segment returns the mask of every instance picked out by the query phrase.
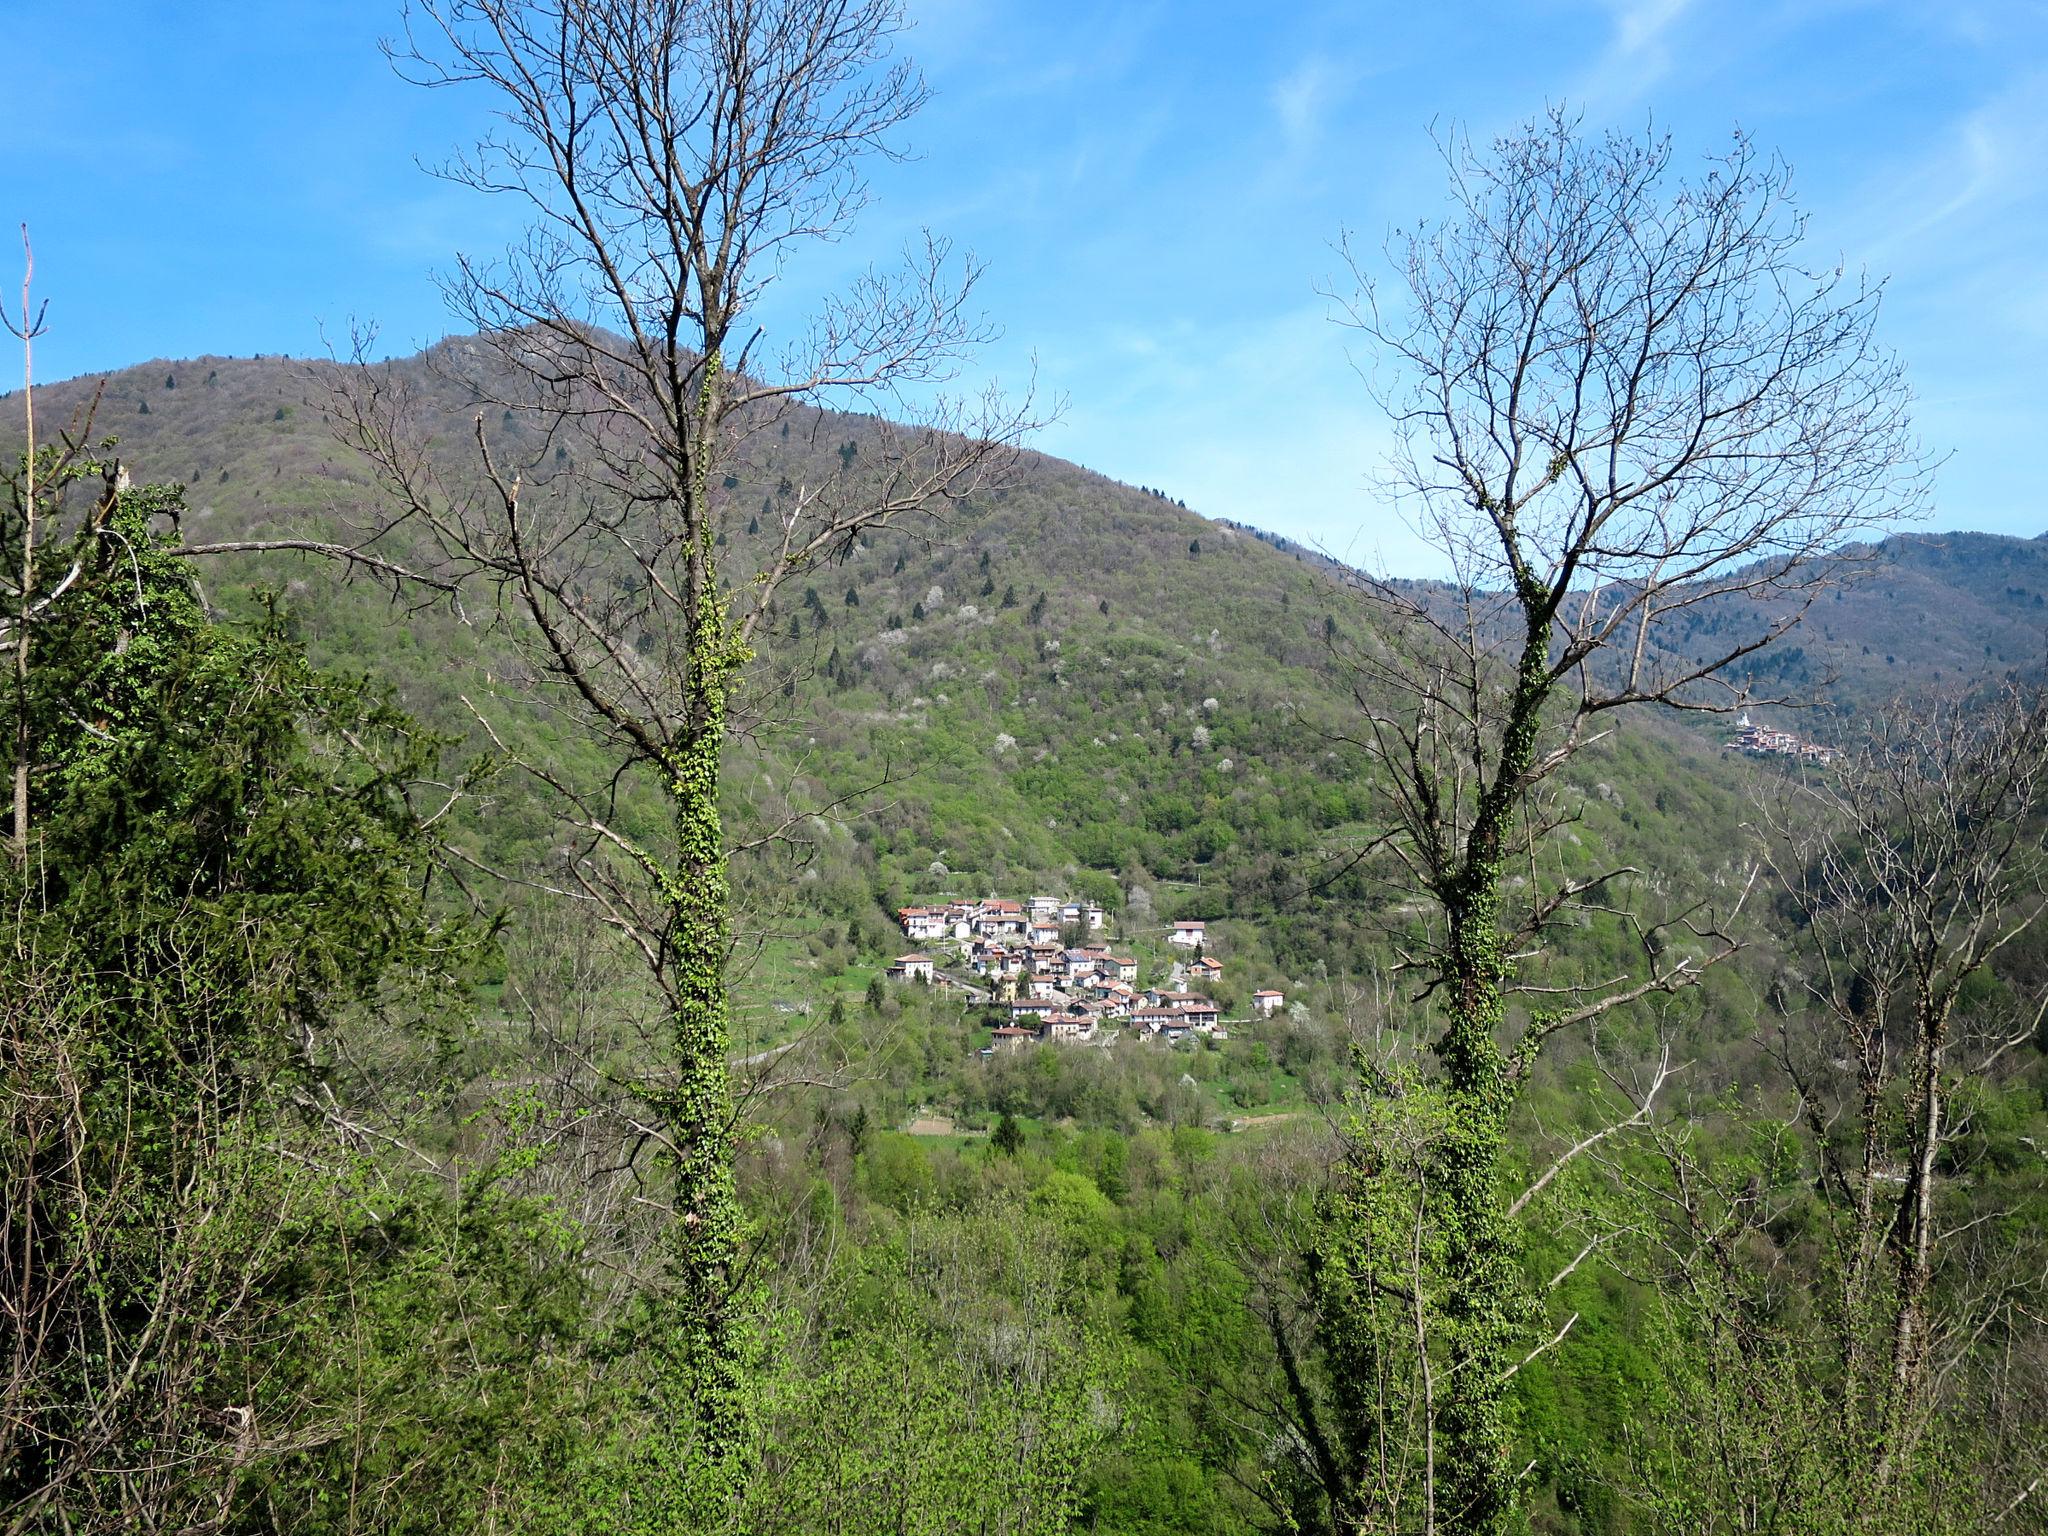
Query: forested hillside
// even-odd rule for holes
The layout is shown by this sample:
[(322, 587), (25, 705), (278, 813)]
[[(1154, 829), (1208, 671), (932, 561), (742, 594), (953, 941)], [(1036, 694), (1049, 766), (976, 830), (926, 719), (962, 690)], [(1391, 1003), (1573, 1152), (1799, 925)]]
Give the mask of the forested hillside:
[[(1333, 567), (1080, 468), (1028, 452), (988, 491), (940, 519), (864, 536), (783, 596), (762, 645), (734, 811), (766, 824), (815, 806), (836, 808), (805, 833), (818, 905), (861, 931), (855, 990), (895, 941), (887, 924), (899, 906), (926, 898), (1044, 891), (1097, 898), (1124, 915), (1120, 932), (1152, 935), (1177, 918), (1215, 919), (1269, 979), (1354, 978), (1387, 959), (1385, 907), (1400, 901), (1355, 862), (1376, 826), (1348, 646), (1373, 635), (1376, 621)], [(151, 463), (188, 486), (184, 536), (194, 544), (282, 538), (342, 539), (383, 512), (365, 464), (336, 441), (327, 415), (330, 365), (282, 359), (210, 359), (151, 364), (46, 390), (45, 412), (75, 412), (100, 392), (96, 426), (140, 477)], [(556, 740), (559, 727), (513, 680), (525, 670), (508, 635), (481, 615), (342, 569), (323, 555), (210, 556), (200, 575), (221, 602), (246, 610), (246, 589), (270, 585), (318, 658), (387, 683), (421, 719), (482, 749), (490, 745), (465, 700), (516, 711), (527, 743)], [(1585, 864), (1638, 841), (1661, 850), (1656, 881), (1697, 890), (1732, 870), (1753, 773), (1723, 752), (1724, 726), (1692, 730), (1653, 718), (1632, 720), (1575, 775)], [(798, 480), (857, 471), (864, 420), (814, 416), (755, 445), (723, 494), (721, 540), (756, 545)], [(472, 831), (492, 861), (544, 858), (547, 822), (516, 775), (500, 785)], [(395, 366), (432, 403), (451, 454), (468, 434), (463, 401), (428, 353)], [(1889, 601), (1859, 588), (1845, 602)]]
[[(1355, 694), (1380, 620), (1327, 562), (1066, 464), (1029, 454), (945, 519), (862, 535), (784, 594), (763, 637), (725, 798), (736, 840), (789, 822), (796, 842), (744, 860), (737, 1039), (750, 1052), (797, 1046), (741, 1070), (760, 1131), (741, 1163), (758, 1242), (791, 1266), (769, 1289), (790, 1318), (834, 1316), (851, 1344), (794, 1343), (764, 1401), (784, 1458), (801, 1470), (806, 1434), (906, 1438), (886, 1477), (925, 1467), (935, 1508), (966, 1487), (930, 1460), (943, 1442), (972, 1482), (983, 1439), (1049, 1414), (1072, 1432), (983, 1498), (1028, 1501), (1038, 1477), (1087, 1530), (1140, 1532), (1266, 1529), (1317, 1500), (1270, 1438), (1300, 1430), (1296, 1354), (1313, 1348), (1293, 1255), (1312, 1233), (1349, 1040), (1401, 1030), (1399, 964), (1426, 918), (1370, 848), (1383, 814)], [(564, 1265), (530, 1212), (577, 1210), (624, 1264), (638, 1241), (613, 1188), (507, 1171), (533, 1125), (604, 1101), (593, 1053), (631, 1073), (639, 985), (605, 958), (596, 929), (533, 888), (558, 882), (562, 856), (542, 785), (502, 766), (451, 812), (463, 873), (508, 922), (475, 971), (474, 1017), (439, 1088), (403, 1036), (355, 1022), (327, 1072), (403, 1072), (414, 1100), (392, 1122), (480, 1180), (508, 1242), (474, 1283), (521, 1288), (504, 1356), (485, 1366), (389, 1361), (350, 1433), (388, 1435), (378, 1416), (477, 1380), (577, 1398), (576, 1361), (621, 1325), (625, 1294)], [(1285, 989), (1287, 1011), (1190, 1051), (1129, 1041), (983, 1058), (990, 1018), (939, 991), (887, 982), (898, 907), (930, 899), (1047, 892), (1100, 901), (1115, 939), (1163, 979), (1172, 920), (1208, 919), (1224, 1008), (1240, 1012), (1255, 985)], [(46, 415), (83, 409), (138, 479), (182, 481), (185, 542), (344, 538), (382, 512), (369, 472), (330, 435), (327, 364), (220, 358), (158, 363), (45, 391)], [(408, 711), (468, 753), (574, 764), (582, 747), (498, 617), (318, 555), (220, 553), (191, 564), (207, 601), (234, 625), (256, 622), (261, 588), (318, 662), (389, 688)], [(1761, 809), (1801, 772), (1724, 751), (1725, 723), (1636, 717), (1572, 764), (1561, 872), (1628, 866), (1608, 906), (1553, 934), (1552, 977), (1604, 975), (1642, 961), (1632, 910), (1671, 913), (1730, 898), (1758, 853)], [(1519, 1437), (1534, 1461), (1533, 1524), (1553, 1531), (1637, 1529), (1650, 1420), (1704, 1408), (1704, 1384), (1659, 1367), (1660, 1337), (1684, 1326), (1629, 1269), (1586, 1265), (1555, 1293), (1568, 1336), (1518, 1376)], [(2041, 547), (1960, 534), (1890, 540), (1778, 655), (1785, 684), (1824, 654), (1854, 685), (1826, 702), (1871, 708), (1886, 682), (1976, 679), (2026, 663)], [(1738, 1104), (1789, 1105), (1760, 1023), (1802, 965), (1760, 901), (1741, 957), (1684, 996), (1617, 1016), (1596, 1037), (1547, 1052), (1525, 1119), (1528, 1168), (1626, 1105), (1659, 1047), (1679, 1053), (1690, 1133), (1742, 1159)], [(720, 542), (743, 549), (806, 476), (856, 473), (872, 421), (811, 416), (757, 444), (723, 488)], [(2036, 1198), (2040, 1092), (2016, 1082), (1976, 1104), (1975, 1200)], [(945, 1361), (992, 1308), (1041, 1333), (1049, 1363), (1024, 1402), (999, 1407)], [(1559, 1182), (1528, 1263), (1567, 1264), (1589, 1226), (1615, 1222), (1655, 1159)], [(429, 1441), (416, 1465), (377, 1473), (419, 1519), (377, 1512), (370, 1525), (406, 1529), (473, 1506), (461, 1441)], [(796, 1469), (750, 1516), (764, 1529), (817, 1530), (882, 1496), (879, 1485), (827, 1490)], [(429, 356), (396, 364), (458, 445), (466, 405)], [(863, 1380), (906, 1380), (903, 1423), (885, 1428)], [(319, 1458), (282, 1466), (263, 1498), (301, 1501)], [(563, 1419), (524, 1453), (579, 1465)], [(1016, 1251), (968, 1255), (965, 1232), (1014, 1229)], [(430, 1203), (414, 1262), (440, 1263)], [(540, 1327), (556, 1342), (522, 1362), (521, 1329)], [(464, 1131), (430, 1105), (452, 1087)], [(1841, 709), (1798, 729), (1845, 733)], [(2031, 940), (2010, 984), (2038, 967)]]
[[(998, 485), (942, 518), (864, 536), (782, 598), (758, 670), (756, 741), (773, 766), (748, 786), (759, 813), (856, 797), (819, 874), (852, 870), (885, 912), (916, 898), (1045, 885), (1123, 903), (1135, 894), (1151, 919), (1292, 916), (1265, 937), (1294, 962), (1365, 958), (1329, 901), (1327, 877), (1371, 831), (1370, 790), (1344, 645), (1373, 630), (1349, 572), (1314, 553), (1045, 457), (1026, 453)], [(1885, 698), (2038, 669), (2048, 587), (2048, 544), (1985, 534), (1902, 534), (1854, 555), (1795, 635), (1742, 667), (1754, 697), (1788, 699), (1773, 718), (1815, 739), (1836, 740)], [(331, 366), (292, 359), (203, 359), (154, 363), (46, 390), (45, 411), (62, 417), (100, 395), (94, 423), (138, 474), (186, 484), (188, 541), (343, 537), (381, 512), (366, 466), (335, 438), (326, 413)], [(490, 689), (507, 652), (482, 617), (380, 586), (369, 572), (338, 586), (332, 561), (314, 555), (215, 558), (222, 599), (269, 582), (319, 656), (382, 680), (436, 727), (481, 741), (462, 699)], [(1697, 879), (1699, 854), (1728, 848), (1746, 814), (1748, 770), (1726, 761), (1727, 720), (1632, 719), (1579, 785), (1595, 835), (1642, 837), (1662, 851), (1669, 878)], [(722, 540), (755, 544), (796, 482), (854, 468), (867, 422), (816, 416), (754, 448), (723, 491)], [(468, 433), (464, 405), (427, 354), (395, 366), (432, 401), (452, 452)], [(1708, 607), (1661, 641), (1680, 652), (1744, 621), (1727, 603)], [(493, 853), (532, 855), (534, 832), (514, 810), (487, 829)], [(1367, 896), (1354, 884), (1338, 904), (1352, 913)]]

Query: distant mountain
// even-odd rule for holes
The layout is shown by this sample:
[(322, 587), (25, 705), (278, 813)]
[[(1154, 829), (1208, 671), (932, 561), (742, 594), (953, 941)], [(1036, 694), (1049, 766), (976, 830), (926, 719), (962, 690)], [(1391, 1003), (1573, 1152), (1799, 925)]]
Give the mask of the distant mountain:
[[(2048, 662), (2048, 534), (2028, 538), (1960, 532), (1904, 533), (1845, 551), (1836, 582), (1810, 609), (1804, 621), (1783, 643), (1739, 665), (1734, 675), (1750, 680), (1759, 694), (1779, 695), (1848, 716), (1894, 695), (1969, 684), (1986, 678), (2038, 674)], [(1746, 601), (1707, 606), (1671, 626), (1660, 639), (1670, 652), (1700, 655), (1755, 623), (1754, 606)], [(1322, 552), (1247, 525), (1229, 524), (1345, 582), (1359, 574)], [(1450, 589), (1435, 583), (1395, 581), (1395, 587), (1450, 599)]]
[(1851, 569), (1846, 583), (1816, 605), (1792, 644), (1804, 653), (1810, 677), (1833, 673), (1839, 681), (1829, 692), (1837, 702), (1864, 704), (1889, 694), (2013, 673), (2037, 673), (2048, 658), (2048, 541), (1977, 533), (1895, 535), (1870, 549)]
[[(785, 590), (762, 676), (799, 666), (802, 679), (755, 702), (765, 727), (732, 776), (738, 814), (782, 814), (886, 778), (852, 826), (817, 823), (819, 906), (868, 923), (886, 906), (927, 896), (1061, 887), (1137, 908), (1133, 921), (1197, 915), (1244, 923), (1242, 938), (1292, 974), (1321, 963), (1331, 975), (1361, 965), (1377, 941), (1366, 918), (1381, 898), (1342, 871), (1374, 815), (1349, 678), (1326, 642), (1369, 625), (1336, 563), (1269, 532), (1197, 517), (1166, 498), (1048, 457), (1026, 454), (1014, 478), (941, 528), (917, 524), (877, 534)], [(194, 539), (326, 528), (376, 495), (361, 466), (329, 438), (318, 407), (320, 367), (278, 358), (201, 357), (49, 386), (38, 397), (44, 422), (58, 421), (99, 390), (96, 435), (114, 435), (136, 478), (186, 482)], [(1892, 538), (1765, 664), (1787, 686), (1838, 673), (1834, 703), (2039, 664), (2048, 630), (2048, 543), (1973, 534)], [(493, 636), (304, 559), (213, 565), (205, 578), (216, 597), (257, 578), (281, 585), (320, 653), (391, 679), (416, 711), (454, 733), (476, 735), (464, 701), (495, 698), (550, 750), (574, 751), (573, 728), (519, 700), (518, 672)], [(1640, 715), (1575, 770), (1586, 813), (1574, 832), (1590, 861), (1608, 841), (1658, 849), (1665, 877), (1680, 884), (1717, 878), (1744, 810), (1747, 767), (1719, 751), (1719, 736)], [(816, 416), (728, 483), (726, 545), (740, 556), (793, 477), (856, 456), (875, 428), (867, 418)], [(545, 859), (550, 845), (546, 818), (509, 798), (480, 831), (503, 858)], [(401, 368), (453, 425), (469, 407), (416, 358)], [(0, 396), (0, 432), (18, 432), (19, 398)]]

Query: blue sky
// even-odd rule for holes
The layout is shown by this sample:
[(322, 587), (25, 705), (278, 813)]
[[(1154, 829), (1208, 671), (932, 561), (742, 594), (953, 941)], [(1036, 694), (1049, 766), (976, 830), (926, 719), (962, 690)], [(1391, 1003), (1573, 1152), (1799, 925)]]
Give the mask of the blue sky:
[[(1562, 100), (1597, 124), (1659, 122), (1688, 154), (1718, 148), (1737, 123), (1790, 160), (1812, 222), (1812, 255), (1889, 276), (1884, 338), (1908, 359), (1928, 445), (1945, 454), (1934, 524), (2033, 535), (2048, 528), (2033, 454), (2048, 433), (2048, 4), (1815, 0), (1538, 0), (1481, 4), (1086, 4), (1073, 0), (911, 0), (910, 47), (938, 95), (910, 132), (920, 156), (877, 177), (875, 204), (858, 237), (802, 267), (801, 283), (828, 283), (931, 226), (989, 261), (982, 302), (1005, 331), (984, 366), (1008, 383), (1031, 370), (1067, 407), (1037, 445), (1129, 481), (1162, 487), (1200, 512), (1251, 521), (1401, 574), (1434, 564), (1369, 492), (1386, 441), (1320, 289), (1342, 273), (1331, 244), (1347, 228), (1375, 247), (1390, 226), (1439, 210), (1443, 184), (1428, 125), (1455, 121), (1481, 137)], [(374, 319), (394, 346), (432, 341), (446, 326), (431, 276), (455, 252), (502, 245), (511, 210), (435, 182), (418, 171), (477, 128), (487, 103), (398, 83), (374, 49), (397, 0), (302, 0), (265, 4), (10, 0), (10, 36), (29, 40), (0, 96), (0, 220), (30, 222), (52, 329), (37, 358), (44, 379), (199, 352), (308, 354), (352, 317)], [(0, 286), (14, 294), (20, 258), (0, 247)]]

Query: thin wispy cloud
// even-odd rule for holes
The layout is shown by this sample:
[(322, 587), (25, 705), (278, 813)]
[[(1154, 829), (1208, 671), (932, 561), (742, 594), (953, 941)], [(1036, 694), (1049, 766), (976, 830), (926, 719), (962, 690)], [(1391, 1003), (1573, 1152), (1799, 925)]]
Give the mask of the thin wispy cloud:
[(1667, 59), (1666, 40), (1671, 29), (1689, 8), (1693, 0), (1624, 0), (1614, 7), (1616, 34), (1615, 51), (1625, 57)]
[(1286, 151), (1292, 157), (1304, 156), (1315, 147), (1323, 132), (1325, 119), (1334, 98), (1337, 81), (1335, 72), (1327, 59), (1319, 56), (1305, 59), (1274, 84), (1271, 99)]
[(1959, 225), (1979, 230), (2001, 245), (2022, 238), (2030, 253), (2040, 250), (2038, 231), (2014, 225), (2010, 215), (2021, 205), (2048, 206), (2048, 189), (2040, 170), (2048, 160), (2048, 69), (2021, 78), (1954, 120), (1927, 151), (1904, 163), (1884, 168), (1865, 190), (1861, 221), (1866, 237), (1865, 258), (1881, 266), (1931, 255), (1944, 259), (1983, 253), (1956, 249), (1953, 238)]
[(1670, 74), (1674, 63), (1674, 36), (1693, 7), (1693, 0), (1608, 0), (1604, 7), (1611, 23), (1607, 43), (1598, 59), (1569, 92), (1573, 98), (1612, 106), (1643, 99)]

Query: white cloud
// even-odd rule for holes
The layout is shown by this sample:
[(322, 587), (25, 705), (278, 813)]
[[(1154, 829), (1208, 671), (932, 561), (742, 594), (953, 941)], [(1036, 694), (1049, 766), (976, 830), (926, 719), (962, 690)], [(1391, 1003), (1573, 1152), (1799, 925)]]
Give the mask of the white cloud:
[(1861, 231), (1860, 254), (1874, 264), (1980, 257), (2015, 238), (2023, 238), (2030, 251), (2037, 249), (2032, 228), (2013, 222), (2010, 214), (2022, 205), (2048, 202), (2039, 167), (2048, 156), (2048, 71), (2039, 71), (2014, 81), (1955, 120), (1928, 151), (1881, 169), (1865, 187), (1851, 221)]
[(1320, 136), (1324, 119), (1333, 99), (1335, 82), (1333, 71), (1325, 57), (1315, 56), (1304, 60), (1275, 84), (1271, 99), (1289, 156), (1299, 156), (1311, 150)]
[(1600, 56), (1570, 92), (1573, 99), (1595, 102), (1608, 108), (1642, 98), (1671, 72), (1675, 61), (1671, 37), (1692, 7), (1693, 0), (1601, 0), (1610, 18), (1610, 37)]

